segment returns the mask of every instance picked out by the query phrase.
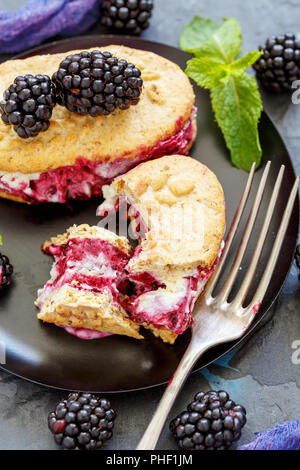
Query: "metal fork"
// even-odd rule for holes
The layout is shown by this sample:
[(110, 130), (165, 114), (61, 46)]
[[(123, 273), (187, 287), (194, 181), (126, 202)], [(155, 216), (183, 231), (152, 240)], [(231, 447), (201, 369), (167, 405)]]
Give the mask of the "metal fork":
[(257, 289), (249, 305), (244, 308), (243, 304), (253, 280), (262, 252), (276, 204), (282, 181), (285, 168), (281, 167), (276, 181), (259, 238), (246, 274), (235, 298), (228, 304), (228, 298), (234, 284), (254, 226), (263, 196), (270, 167), (270, 162), (268, 162), (263, 173), (255, 199), (239, 246), (229, 275), (216, 298), (212, 296), (214, 289), (222, 271), (244, 211), (252, 185), (255, 168), (255, 164), (253, 164), (245, 189), (228, 234), (223, 252), (218, 265), (205, 290), (197, 302), (193, 313), (194, 321), (191, 329), (192, 334), (190, 343), (177, 369), (169, 383), (152, 419), (141, 440), (138, 445), (137, 450), (150, 450), (155, 448), (164, 425), (172, 406), (188, 375), (195, 364), (202, 354), (210, 348), (219, 344), (232, 341), (242, 337), (253, 321), (263, 300), (273, 274), (275, 267), (286, 232), (298, 192), (299, 178), (295, 181), (266, 267)]

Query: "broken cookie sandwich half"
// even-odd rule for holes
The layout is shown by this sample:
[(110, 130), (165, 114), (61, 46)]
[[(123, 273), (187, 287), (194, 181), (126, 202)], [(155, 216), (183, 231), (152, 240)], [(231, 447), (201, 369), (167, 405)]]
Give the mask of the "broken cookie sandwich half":
[[(177, 335), (183, 333), (192, 323), (192, 311), (196, 301), (217, 264), (221, 252), (225, 226), (225, 206), (223, 190), (217, 178), (212, 171), (198, 161), (189, 157), (177, 155), (164, 157), (140, 165), (126, 174), (115, 179), (110, 186), (104, 188), (105, 202), (99, 207), (98, 214), (104, 216), (117, 210), (127, 202), (128, 216), (131, 221), (132, 228), (140, 242), (127, 266), (128, 278), (134, 287), (143, 285), (144, 289), (139, 289), (129, 295), (124, 294), (120, 299), (120, 303), (129, 313), (131, 320), (146, 325), (155, 325), (157, 329), (165, 328)], [(145, 273), (149, 274), (149, 287), (145, 290)], [(151, 278), (155, 279), (151, 286)]]
[(164, 157), (140, 165), (123, 176), (116, 178), (111, 185), (104, 188), (105, 201), (98, 209), (99, 215), (115, 214), (126, 209), (125, 217), (129, 217), (131, 228), (140, 244), (133, 250), (126, 237), (121, 237), (102, 227), (92, 227), (85, 225), (71, 227), (66, 234), (53, 238), (42, 246), (45, 251), (53, 255), (55, 259), (50, 279), (39, 292), (36, 304), (40, 310), (38, 318), (44, 321), (62, 326), (106, 333), (126, 335), (138, 339), (143, 339), (141, 327), (149, 329), (158, 337), (171, 344), (190, 327), (193, 320), (192, 315), (194, 304), (203, 290), (219, 259), (225, 227), (225, 206), (222, 188), (215, 175), (205, 166), (193, 158), (178, 155)]
[[(71, 227), (65, 234), (59, 235), (44, 243), (43, 250), (47, 253), (53, 255), (55, 260), (51, 272), (51, 278), (38, 293), (36, 305), (40, 310), (38, 314), (38, 319), (63, 327), (76, 336), (87, 339), (102, 337), (104, 333), (126, 335), (138, 339), (144, 339), (140, 332), (140, 324), (133, 321), (119, 302), (119, 286), (127, 285), (127, 277), (126, 268), (132, 253), (132, 249), (126, 238), (120, 237), (109, 231), (96, 226), (82, 225)], [(146, 325), (156, 334), (160, 336), (165, 340), (172, 343), (176, 337), (173, 333), (161, 328), (157, 333), (154, 325)], [(98, 331), (100, 335), (90, 334)], [(146, 280), (150, 283), (149, 275)], [(151, 284), (155, 281), (151, 279)]]

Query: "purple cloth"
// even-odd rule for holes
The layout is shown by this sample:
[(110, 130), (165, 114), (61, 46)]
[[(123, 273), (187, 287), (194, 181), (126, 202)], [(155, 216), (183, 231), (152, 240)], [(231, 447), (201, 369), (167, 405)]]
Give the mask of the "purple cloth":
[(70, 36), (79, 34), (85, 31), (100, 18), (100, 6), (103, 0), (30, 0), (25, 6), (16, 11), (0, 11), (0, 53), (11, 53), (18, 52), (37, 45), (49, 38), (57, 35), (66, 36)]
[(257, 437), (255, 440), (248, 444), (242, 446), (237, 450), (300, 450), (300, 417), (298, 420), (291, 422), (286, 422), (282, 424), (276, 426), (261, 433), (254, 433)]

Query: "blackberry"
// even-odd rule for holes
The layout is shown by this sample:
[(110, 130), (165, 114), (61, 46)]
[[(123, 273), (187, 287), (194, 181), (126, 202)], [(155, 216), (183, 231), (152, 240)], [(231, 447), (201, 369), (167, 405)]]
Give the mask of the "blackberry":
[(124, 110), (138, 103), (141, 94), (143, 83), (141, 76), (141, 71), (133, 64), (128, 62), (124, 59), (119, 60), (109, 52), (100, 52), (98, 49), (91, 52), (84, 51), (74, 55), (67, 56), (60, 64), (58, 71), (54, 73), (52, 79), (56, 86), (58, 103), (64, 106), (70, 111), (82, 115), (88, 114), (92, 116), (107, 115), (113, 112), (118, 108)]
[(8, 257), (0, 253), (0, 291), (4, 289), (10, 285), (11, 283), (11, 279), (13, 272), (13, 266), (11, 265)]
[(35, 137), (41, 132), (46, 131), (49, 127), (53, 109), (56, 103), (55, 92), (55, 88), (49, 76), (45, 75), (38, 75), (34, 76), (28, 73), (28, 75), (16, 77), (13, 84), (10, 85), (8, 89), (4, 91), (3, 99), (0, 103), (0, 111), (3, 122), (8, 125), (12, 125), (16, 133), (22, 138)]
[(109, 401), (89, 393), (71, 393), (68, 398), (62, 400), (56, 407), (55, 411), (50, 413), (48, 417), (48, 426), (50, 430), (54, 435), (55, 442), (60, 445), (65, 449), (95, 450), (101, 448), (105, 442), (111, 438), (113, 433), (114, 422), (116, 415), (115, 411), (113, 410)]
[(229, 448), (233, 442), (238, 440), (241, 435), (241, 431), (246, 422), (246, 411), (244, 407), (233, 402), (225, 391), (210, 391), (206, 393), (200, 392), (195, 396), (194, 401), (188, 405), (187, 409), (170, 422), (170, 429), (176, 440), (179, 448), (190, 451), (193, 450), (224, 450)]
[(153, 4), (153, 0), (104, 0), (102, 7), (102, 16), (101, 21), (104, 26), (117, 30), (120, 32), (126, 32), (131, 34), (138, 35), (149, 26), (149, 20), (152, 15)]
[(265, 52), (262, 57), (253, 65), (257, 78), (265, 89), (270, 92), (279, 93), (292, 90), (292, 83), (296, 80), (300, 78), (300, 40), (296, 39), (294, 34), (289, 33), (283, 35), (273, 36), (267, 40), (265, 46), (259, 48)]

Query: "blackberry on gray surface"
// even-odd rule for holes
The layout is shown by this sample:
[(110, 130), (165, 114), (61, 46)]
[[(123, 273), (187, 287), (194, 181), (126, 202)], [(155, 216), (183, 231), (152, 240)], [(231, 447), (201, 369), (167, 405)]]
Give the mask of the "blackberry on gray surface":
[(48, 419), (48, 426), (50, 430), (54, 435), (55, 442), (60, 445), (65, 449), (95, 450), (101, 448), (105, 442), (111, 438), (113, 434), (114, 421), (116, 416), (115, 410), (113, 410), (109, 401), (98, 396), (88, 393), (70, 393), (67, 399), (63, 399), (56, 407), (54, 411), (49, 414)]
[(8, 257), (0, 253), (0, 291), (4, 289), (10, 285), (11, 283), (11, 279), (13, 272), (13, 266), (11, 265)]
[(45, 75), (35, 75), (28, 74), (24, 76), (19, 76), (15, 78), (14, 83), (10, 85), (8, 89), (4, 91), (3, 99), (0, 103), (0, 111), (3, 122), (8, 125), (12, 125), (16, 133), (22, 138), (35, 137), (41, 132), (46, 131), (49, 127), (53, 109), (56, 103), (55, 88), (49, 76)]
[(264, 53), (258, 61), (252, 66), (256, 72), (257, 79), (261, 82), (264, 89), (270, 92), (279, 93), (292, 90), (292, 83), (300, 78), (300, 39), (296, 39), (295, 35), (291, 33), (273, 36), (267, 40), (265, 46), (260, 46), (259, 49), (264, 51)]
[(57, 96), (58, 103), (66, 107), (69, 111), (74, 112), (80, 115), (89, 115), (93, 116), (106, 115), (112, 113), (117, 109), (125, 110), (139, 102), (143, 84), (141, 77), (141, 71), (133, 64), (128, 62), (124, 59), (119, 60), (109, 52), (100, 52), (98, 49), (91, 52), (84, 51), (77, 54), (67, 56), (60, 64), (58, 71), (54, 73), (52, 79), (56, 86)]
[(225, 391), (211, 391), (207, 392), (200, 392), (195, 396), (194, 401), (189, 404), (186, 411), (184, 411), (171, 421), (170, 425), (170, 429), (176, 440), (179, 448), (189, 451), (196, 450), (224, 450), (230, 448), (232, 443), (240, 438), (242, 429), (246, 422), (246, 411), (244, 407), (233, 402)]
[(104, 0), (102, 7), (102, 16), (101, 20), (103, 25), (109, 28), (117, 30), (120, 32), (125, 32), (129, 34), (139, 35), (145, 29), (149, 26), (149, 20), (152, 15), (153, 4), (153, 0)]

